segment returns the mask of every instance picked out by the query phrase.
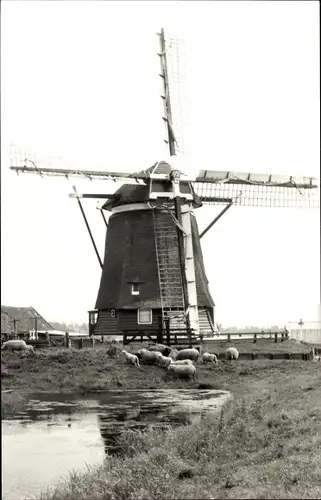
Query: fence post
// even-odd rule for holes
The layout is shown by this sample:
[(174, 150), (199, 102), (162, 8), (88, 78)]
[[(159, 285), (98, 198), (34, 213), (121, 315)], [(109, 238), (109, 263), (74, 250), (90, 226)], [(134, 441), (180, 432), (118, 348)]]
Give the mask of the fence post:
[(124, 346), (127, 345), (127, 332), (125, 331), (123, 331), (123, 344)]
[(69, 332), (65, 332), (65, 346), (66, 348), (70, 348), (70, 343)]
[(79, 349), (82, 349), (83, 347), (83, 338), (80, 338), (78, 344)]
[(200, 334), (200, 355), (202, 355), (204, 351), (204, 334)]
[(47, 333), (46, 331), (45, 336), (47, 344), (47, 347), (50, 347), (50, 339), (48, 331)]
[(92, 335), (91, 340), (91, 345), (93, 348), (95, 344), (95, 340), (94, 335)]
[(101, 335), (101, 342), (104, 343), (104, 335)]
[(274, 342), (277, 343), (278, 339), (277, 338), (278, 336), (276, 332), (274, 335), (275, 339), (274, 337)]
[(165, 321), (166, 333), (167, 341), (167, 345), (170, 346), (170, 324), (169, 319), (166, 319)]
[(227, 334), (227, 342), (230, 342), (230, 334)]
[(256, 343), (257, 341), (257, 333), (254, 333), (254, 336), (253, 343)]

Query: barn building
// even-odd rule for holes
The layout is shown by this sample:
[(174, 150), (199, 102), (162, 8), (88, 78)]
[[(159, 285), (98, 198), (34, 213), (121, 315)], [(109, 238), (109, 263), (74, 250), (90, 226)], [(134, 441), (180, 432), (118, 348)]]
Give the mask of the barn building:
[(1, 340), (12, 338), (23, 338), (30, 335), (30, 332), (37, 331), (45, 331), (49, 332), (54, 330), (53, 326), (48, 322), (32, 307), (19, 307), (1, 306)]

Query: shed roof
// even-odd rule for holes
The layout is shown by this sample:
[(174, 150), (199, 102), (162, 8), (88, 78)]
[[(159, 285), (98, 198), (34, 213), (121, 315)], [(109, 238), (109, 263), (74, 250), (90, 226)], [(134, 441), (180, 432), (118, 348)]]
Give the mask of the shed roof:
[[(28, 307), (21, 307), (1, 306), (1, 333), (9, 333), (13, 331), (13, 320), (16, 319), (16, 329), (17, 333), (21, 333), (28, 332), (34, 329), (35, 325), (34, 317), (38, 318), (37, 326), (38, 330), (42, 330), (49, 331), (54, 329), (32, 306)], [(3, 326), (4, 332), (2, 329)]]

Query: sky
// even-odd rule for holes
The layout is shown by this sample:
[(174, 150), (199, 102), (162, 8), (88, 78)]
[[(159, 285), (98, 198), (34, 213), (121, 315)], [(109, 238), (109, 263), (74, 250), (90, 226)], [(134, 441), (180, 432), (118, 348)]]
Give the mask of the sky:
[[(166, 157), (161, 105), (157, 32), (162, 28), (186, 42), (186, 125), (184, 129), (187, 169), (203, 169), (319, 176), (320, 155), (319, 48), (319, 24), (318, 1), (269, 2), (135, 1), (13, 1), (3, 0), (1, 21), (1, 215), (1, 304), (15, 306), (32, 306), (48, 320), (87, 321), (87, 310), (94, 308), (99, 286), (101, 271), (76, 201), (68, 196), (74, 184), (79, 192), (110, 192), (119, 186), (111, 182), (18, 175), (10, 171), (10, 144), (16, 145), (43, 166), (134, 171), (143, 169)], [(320, 210), (232, 207), (202, 240), (206, 270), (216, 307), (216, 320), (224, 325), (283, 325), (289, 321), (318, 319), (320, 312)], [(104, 252), (105, 228), (95, 200), (88, 200), (83, 203), (102, 258)], [(196, 211), (200, 231), (223, 207), (202, 207)]]

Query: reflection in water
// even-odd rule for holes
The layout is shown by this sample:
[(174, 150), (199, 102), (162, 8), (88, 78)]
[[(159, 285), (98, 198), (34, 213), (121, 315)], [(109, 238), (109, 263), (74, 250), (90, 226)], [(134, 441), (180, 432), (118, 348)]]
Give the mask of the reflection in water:
[(119, 449), (117, 438), (126, 429), (142, 429), (152, 424), (162, 428), (200, 420), (205, 413), (215, 410), (229, 398), (229, 393), (220, 391), (174, 390), (161, 390), (157, 391), (112, 391), (101, 393), (93, 393), (83, 396), (76, 394), (34, 394), (26, 410), (7, 420), (2, 420), (2, 454), (3, 500), (20, 500), (37, 495), (42, 489), (55, 484), (71, 470), (83, 470), (86, 464), (91, 465), (102, 463), (105, 455), (117, 453)]

